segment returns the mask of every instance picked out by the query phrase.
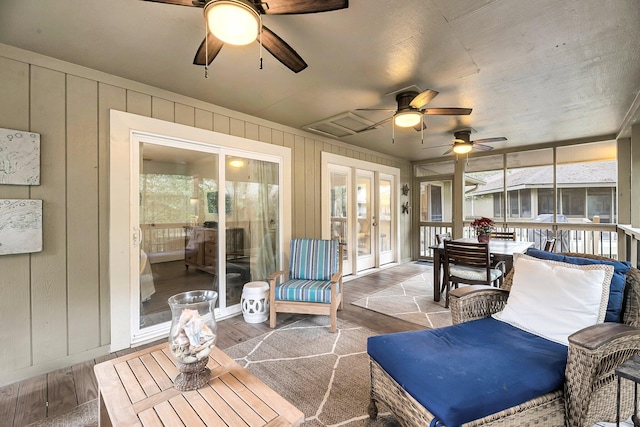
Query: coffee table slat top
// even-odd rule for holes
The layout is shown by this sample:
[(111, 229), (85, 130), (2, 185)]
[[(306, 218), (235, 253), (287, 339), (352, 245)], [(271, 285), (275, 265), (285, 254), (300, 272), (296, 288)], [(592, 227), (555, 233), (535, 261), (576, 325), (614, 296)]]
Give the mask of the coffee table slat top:
[(213, 425), (244, 426), (296, 426), (304, 422), (304, 414), (286, 400), (216, 347), (211, 353), (207, 366), (212, 370), (212, 377), (208, 384), (195, 391), (180, 392), (173, 387), (173, 379), (178, 373), (175, 362), (169, 352), (167, 343), (155, 346), (95, 365), (95, 371), (99, 387), (101, 411), (100, 425), (127, 426), (164, 426), (183, 425), (189, 427)]

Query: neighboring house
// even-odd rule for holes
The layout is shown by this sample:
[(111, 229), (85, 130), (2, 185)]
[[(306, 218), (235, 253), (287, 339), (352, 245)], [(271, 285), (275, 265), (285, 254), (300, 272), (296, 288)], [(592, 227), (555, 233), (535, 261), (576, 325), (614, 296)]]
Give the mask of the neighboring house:
[[(559, 164), (556, 169), (556, 177), (558, 193), (557, 204), (557, 213), (566, 216), (570, 222), (594, 221), (594, 217), (599, 217), (599, 222), (608, 223), (615, 222), (617, 213), (615, 209), (617, 174), (616, 161), (609, 161)], [(506, 170), (506, 219), (531, 220), (539, 215), (553, 213), (553, 166), (541, 166)], [(505, 218), (504, 211), (505, 207), (504, 200), (505, 196), (503, 174), (501, 170), (488, 176), (483, 172), (485, 182), (480, 181), (473, 187), (467, 189), (465, 200), (465, 215), (467, 219), (482, 216), (497, 218)], [(472, 177), (477, 174), (468, 174)]]

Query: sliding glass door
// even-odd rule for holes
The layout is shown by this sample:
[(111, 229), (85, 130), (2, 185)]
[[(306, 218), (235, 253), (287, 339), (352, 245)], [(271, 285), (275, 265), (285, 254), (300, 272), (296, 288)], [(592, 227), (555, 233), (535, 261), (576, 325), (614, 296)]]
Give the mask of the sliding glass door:
[(219, 294), (215, 309), (218, 317), (239, 312), (243, 285), (251, 281), (265, 280), (270, 273), (276, 271), (280, 240), (280, 163), (252, 157), (212, 147), (195, 147), (185, 142), (154, 140), (139, 141), (139, 205), (135, 216), (139, 239), (139, 291), (132, 306), (133, 318), (138, 319), (133, 335), (133, 341), (168, 328), (171, 313), (166, 299), (175, 294), (195, 290), (216, 290)]

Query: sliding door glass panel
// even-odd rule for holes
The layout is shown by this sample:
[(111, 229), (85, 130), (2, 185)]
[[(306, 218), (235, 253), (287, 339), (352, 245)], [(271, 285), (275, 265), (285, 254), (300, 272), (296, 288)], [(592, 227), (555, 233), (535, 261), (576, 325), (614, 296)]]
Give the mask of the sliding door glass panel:
[(276, 271), (280, 230), (279, 207), (280, 190), (279, 181), (279, 163), (234, 156), (225, 156), (225, 187), (224, 204), (219, 196), (218, 203), (220, 209), (224, 208), (226, 220), (225, 245), (226, 279), (227, 305), (239, 304), (244, 284), (250, 281), (265, 281), (268, 275)]
[(206, 194), (217, 189), (217, 169), (218, 155), (158, 144), (140, 143), (139, 201), (140, 255), (140, 298), (139, 323), (141, 329), (170, 321), (172, 316), (166, 299), (177, 293), (200, 289), (218, 290), (216, 282), (217, 267), (215, 253), (218, 238), (215, 229), (207, 229), (202, 225), (217, 221), (217, 215), (206, 209)]

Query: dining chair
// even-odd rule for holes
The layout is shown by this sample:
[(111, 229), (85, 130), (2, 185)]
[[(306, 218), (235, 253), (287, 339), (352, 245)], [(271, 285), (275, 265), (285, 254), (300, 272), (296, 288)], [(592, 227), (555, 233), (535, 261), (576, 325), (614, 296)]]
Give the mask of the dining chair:
[(442, 243), (443, 241), (452, 239), (451, 233), (450, 232), (446, 232), (444, 233), (436, 234), (436, 240), (438, 245)]
[(269, 300), (270, 304), (270, 327), (274, 328), (276, 324), (276, 313), (281, 312), (288, 313), (329, 315), (331, 323), (330, 332), (336, 332), (337, 326), (337, 310), (342, 308), (343, 297), (342, 268), (342, 256), (340, 256), (340, 244), (338, 240), (307, 239), (292, 239), (290, 245), (290, 257), (289, 270), (278, 271), (268, 277), (270, 288)]
[(490, 235), (492, 239), (507, 240), (516, 240), (516, 233), (515, 231), (511, 232), (503, 231), (492, 231)]
[(492, 285), (499, 286), (499, 281), (503, 276), (503, 271), (497, 266), (492, 265), (488, 242), (484, 243), (451, 241), (444, 241), (444, 280), (443, 287), (446, 287), (445, 309), (449, 307), (449, 292), (452, 286), (458, 288), (459, 283)]
[(548, 239), (545, 244), (544, 251), (549, 252), (553, 252), (555, 247), (556, 239), (554, 238), (550, 239)]

